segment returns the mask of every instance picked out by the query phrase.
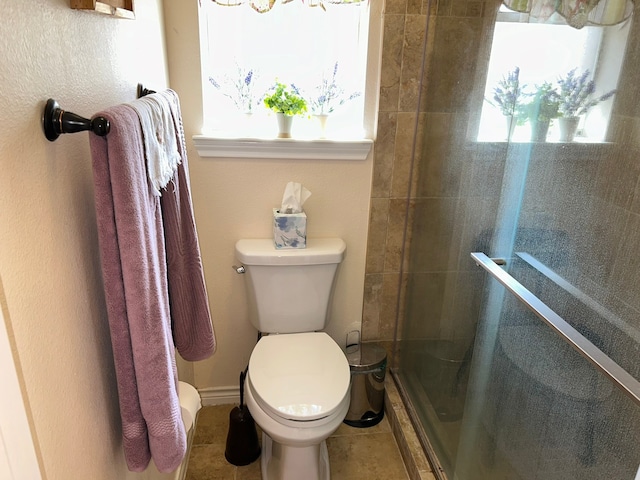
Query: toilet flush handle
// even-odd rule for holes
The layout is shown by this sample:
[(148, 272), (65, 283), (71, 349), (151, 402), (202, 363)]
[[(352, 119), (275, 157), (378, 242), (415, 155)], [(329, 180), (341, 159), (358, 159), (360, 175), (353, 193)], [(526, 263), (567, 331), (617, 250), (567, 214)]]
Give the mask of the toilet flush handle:
[(232, 267), (236, 272), (238, 274), (244, 274), (245, 272), (245, 267), (241, 265), (239, 266), (233, 265)]

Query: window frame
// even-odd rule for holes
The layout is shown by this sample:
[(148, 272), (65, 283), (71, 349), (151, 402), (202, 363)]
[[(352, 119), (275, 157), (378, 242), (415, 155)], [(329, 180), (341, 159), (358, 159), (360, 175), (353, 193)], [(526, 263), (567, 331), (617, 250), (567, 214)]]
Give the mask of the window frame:
[(380, 0), (370, 0), (368, 26), (365, 83), (363, 94), (364, 108), (362, 126), (363, 134), (357, 138), (299, 139), (258, 138), (249, 136), (224, 134), (205, 130), (204, 116), (206, 111), (204, 107), (208, 95), (207, 90), (208, 74), (204, 64), (207, 45), (206, 32), (207, 24), (206, 13), (199, 9), (201, 78), (203, 107), (203, 117), (199, 135), (193, 136), (194, 144), (201, 157), (250, 158), (279, 158), (345, 160), (363, 160), (369, 157), (376, 135), (380, 82), (380, 75), (382, 51), (383, 13), (384, 2)]
[[(590, 69), (592, 73), (592, 78), (598, 87), (596, 94), (602, 94), (606, 91), (610, 90), (609, 85), (617, 86), (617, 80), (621, 73), (623, 55), (619, 53), (626, 48), (631, 22), (627, 22), (623, 25), (607, 26), (590, 26), (594, 28), (603, 28), (600, 38), (598, 50), (595, 54), (594, 67)], [(498, 23), (545, 23), (536, 21), (529, 22), (530, 14), (503, 9), (501, 2), (497, 7), (494, 16), (487, 20), (493, 24), (488, 35), (484, 36), (483, 54), (479, 57), (487, 59), (486, 70), (477, 73), (483, 78), (478, 78), (474, 95), (478, 100), (477, 104), (478, 114), (471, 117), (467, 130), (467, 140), (476, 143), (502, 143), (508, 140), (488, 139), (480, 137), (482, 112), (486, 105), (485, 90), (487, 86), (489, 70), (489, 61), (494, 43), (495, 29)], [(601, 135), (602, 141), (594, 135), (578, 138), (576, 143), (605, 143), (606, 131), (611, 123), (613, 109), (614, 97), (593, 107), (593, 111), (599, 110), (601, 115), (606, 121), (605, 132)], [(569, 28), (564, 21), (546, 22), (558, 27), (565, 26)], [(547, 143), (558, 143), (552, 137), (547, 139)], [(516, 139), (511, 141), (526, 143), (530, 140)], [(496, 126), (496, 131), (502, 128), (506, 129), (506, 121), (504, 125)], [(581, 125), (586, 121), (583, 117)]]

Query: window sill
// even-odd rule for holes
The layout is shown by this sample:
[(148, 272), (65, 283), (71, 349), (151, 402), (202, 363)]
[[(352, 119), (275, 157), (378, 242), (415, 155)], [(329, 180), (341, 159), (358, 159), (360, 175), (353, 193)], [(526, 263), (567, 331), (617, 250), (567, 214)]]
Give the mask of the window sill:
[(192, 138), (199, 155), (203, 157), (234, 158), (294, 159), (323, 160), (365, 160), (369, 154), (373, 145), (373, 139), (345, 140), (318, 139), (310, 140), (293, 139), (239, 138), (226, 138), (203, 135), (194, 135)]

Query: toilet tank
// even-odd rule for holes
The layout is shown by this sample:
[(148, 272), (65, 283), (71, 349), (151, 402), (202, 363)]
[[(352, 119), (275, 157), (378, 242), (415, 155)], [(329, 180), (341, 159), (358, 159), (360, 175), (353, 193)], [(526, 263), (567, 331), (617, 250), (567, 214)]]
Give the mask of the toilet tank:
[(342, 262), (346, 248), (345, 241), (337, 238), (316, 238), (307, 241), (307, 247), (303, 249), (275, 249), (272, 239), (244, 239), (236, 242), (235, 250), (236, 258), (243, 264), (250, 305), (251, 322), (261, 333), (295, 333), (321, 330), (326, 326), (338, 264)]

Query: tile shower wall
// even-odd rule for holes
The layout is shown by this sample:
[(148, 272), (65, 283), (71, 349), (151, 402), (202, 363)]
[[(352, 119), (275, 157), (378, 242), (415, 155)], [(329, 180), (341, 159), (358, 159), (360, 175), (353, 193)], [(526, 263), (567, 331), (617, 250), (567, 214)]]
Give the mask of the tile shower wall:
[[(404, 220), (409, 216), (409, 224), (414, 226), (408, 234), (406, 245), (414, 238), (431, 246), (428, 251), (414, 259), (426, 285), (429, 314), (439, 315), (443, 309), (454, 307), (455, 300), (442, 295), (447, 285), (457, 281), (459, 251), (468, 244), (463, 233), (456, 231), (450, 219), (459, 213), (468, 216), (476, 201), (468, 202), (476, 194), (467, 183), (474, 170), (480, 168), (478, 158), (486, 158), (486, 153), (474, 156), (472, 152), (453, 151), (456, 135), (465, 135), (473, 83), (477, 82), (476, 64), (481, 55), (481, 35), (485, 35), (488, 22), (485, 14), (497, 10), (497, 2), (490, 2), (495, 8), (487, 8), (484, 2), (459, 0), (432, 0), (430, 7), (427, 1), (391, 0), (386, 3), (378, 131), (376, 144), (366, 271), (362, 334), (365, 341), (391, 341), (394, 337), (397, 315), (402, 325), (403, 293), (410, 278), (405, 274), (400, 278), (403, 259)], [(426, 57), (425, 81), (421, 82), (423, 57)], [(465, 162), (464, 168), (448, 163), (453, 160)], [(437, 76), (426, 77), (430, 70), (440, 72)], [(427, 53), (423, 51), (427, 33)], [(423, 93), (418, 109), (419, 93)], [(475, 297), (464, 301), (476, 302)], [(416, 157), (412, 167), (413, 151)], [(410, 255), (404, 254), (405, 263)], [(420, 282), (419, 275), (412, 279)], [(429, 8), (431, 13), (427, 27)]]
[(374, 340), (379, 341), (392, 340), (394, 336), (405, 218), (414, 134), (417, 116), (417, 101), (424, 40), (426, 16), (421, 2), (413, 0), (389, 0), (386, 4), (384, 27), (378, 133), (376, 141), (366, 268), (362, 334), (364, 341)]
[[(480, 275), (465, 256), (471, 248), (487, 246), (489, 238), (482, 238), (483, 229), (492, 224), (503, 170), (506, 144), (462, 145), (468, 126), (474, 126), (473, 110), (477, 111), (482, 98), (477, 85), (484, 86), (483, 67), (488, 59), (492, 26), (500, 1), (434, 0), (389, 0), (386, 5), (378, 132), (376, 145), (366, 268), (362, 334), (365, 341), (389, 341), (393, 339), (398, 315), (401, 335), (404, 304), (403, 293), (410, 281), (423, 283), (420, 305), (410, 305), (414, 312), (445, 320), (433, 322), (426, 328), (441, 329), (443, 323), (454, 323), (452, 335), (465, 335), (455, 324), (456, 309), (473, 309), (478, 300), (474, 295), (458, 300), (452, 293), (465, 274)], [(603, 258), (584, 266), (586, 275), (607, 282), (614, 269), (637, 257), (633, 254), (616, 257), (618, 251), (636, 243), (637, 230), (630, 227), (638, 222), (640, 165), (635, 161), (640, 142), (640, 114), (633, 81), (640, 66), (639, 54), (640, 17), (634, 17), (625, 55), (624, 68), (614, 105), (608, 138), (615, 150), (609, 154), (576, 150), (568, 161), (590, 157), (596, 170), (591, 201), (601, 205), (589, 215), (594, 229), (601, 228), (601, 235), (613, 236), (615, 248), (599, 253)], [(429, 246), (424, 252), (405, 253), (404, 277), (401, 282), (404, 225), (408, 215), (411, 227), (407, 233), (407, 248), (412, 241)], [(628, 305), (640, 309), (640, 303), (632, 290), (611, 285)], [(522, 220), (523, 225), (545, 226), (545, 222), (536, 211), (524, 209)], [(559, 151), (548, 158), (558, 158), (550, 167), (560, 169), (565, 153)], [(420, 84), (424, 42), (428, 33), (424, 80)], [(617, 277), (635, 285), (638, 276), (628, 273)], [(420, 336), (429, 337), (443, 332), (423, 331)], [(460, 225), (454, 225), (451, 218), (466, 218)], [(418, 89), (423, 88), (421, 103), (418, 109)], [(468, 323), (462, 330), (474, 327)]]
[[(403, 332), (402, 324), (397, 332), (407, 340), (460, 337), (473, 332), (473, 310), (478, 307), (483, 275), (474, 268), (467, 252), (489, 246), (490, 238), (482, 233), (493, 224), (507, 155), (518, 156), (519, 146), (502, 144), (474, 144), (463, 140), (483, 97), (475, 85), (484, 85), (482, 68), (488, 57), (487, 39), (491, 39), (491, 27), (498, 2), (443, 0), (431, 4), (422, 102), (418, 109), (417, 94), (422, 45), (427, 23), (427, 5), (387, 2), (379, 121), (374, 172), (364, 302), (363, 339), (380, 341), (393, 339), (396, 316), (403, 322), (404, 289), (407, 293), (406, 317), (419, 319)], [(531, 162), (520, 222), (519, 241), (526, 241), (526, 234), (544, 228), (566, 231), (567, 235), (552, 237), (553, 244), (538, 243), (536, 254), (578, 287), (636, 328), (640, 303), (637, 289), (640, 279), (640, 166), (637, 160), (640, 147), (640, 104), (637, 100), (637, 73), (640, 69), (640, 17), (635, 14), (625, 57), (623, 73), (614, 104), (607, 145), (575, 145), (571, 148), (553, 143), (535, 146), (527, 157)], [(637, 376), (637, 344), (614, 332), (609, 323), (598, 322), (612, 340), (608, 353)], [(402, 258), (403, 225), (408, 214), (410, 228), (408, 241), (426, 247), (420, 252), (414, 248)], [(562, 239), (571, 237), (577, 246), (569, 259)], [(577, 271), (562, 268), (567, 263), (578, 266)], [(410, 172), (412, 151), (416, 159)], [(565, 264), (555, 262), (560, 253)], [(596, 248), (600, 242), (612, 248)], [(417, 145), (413, 145), (415, 125)], [(453, 218), (464, 219), (455, 224)]]

